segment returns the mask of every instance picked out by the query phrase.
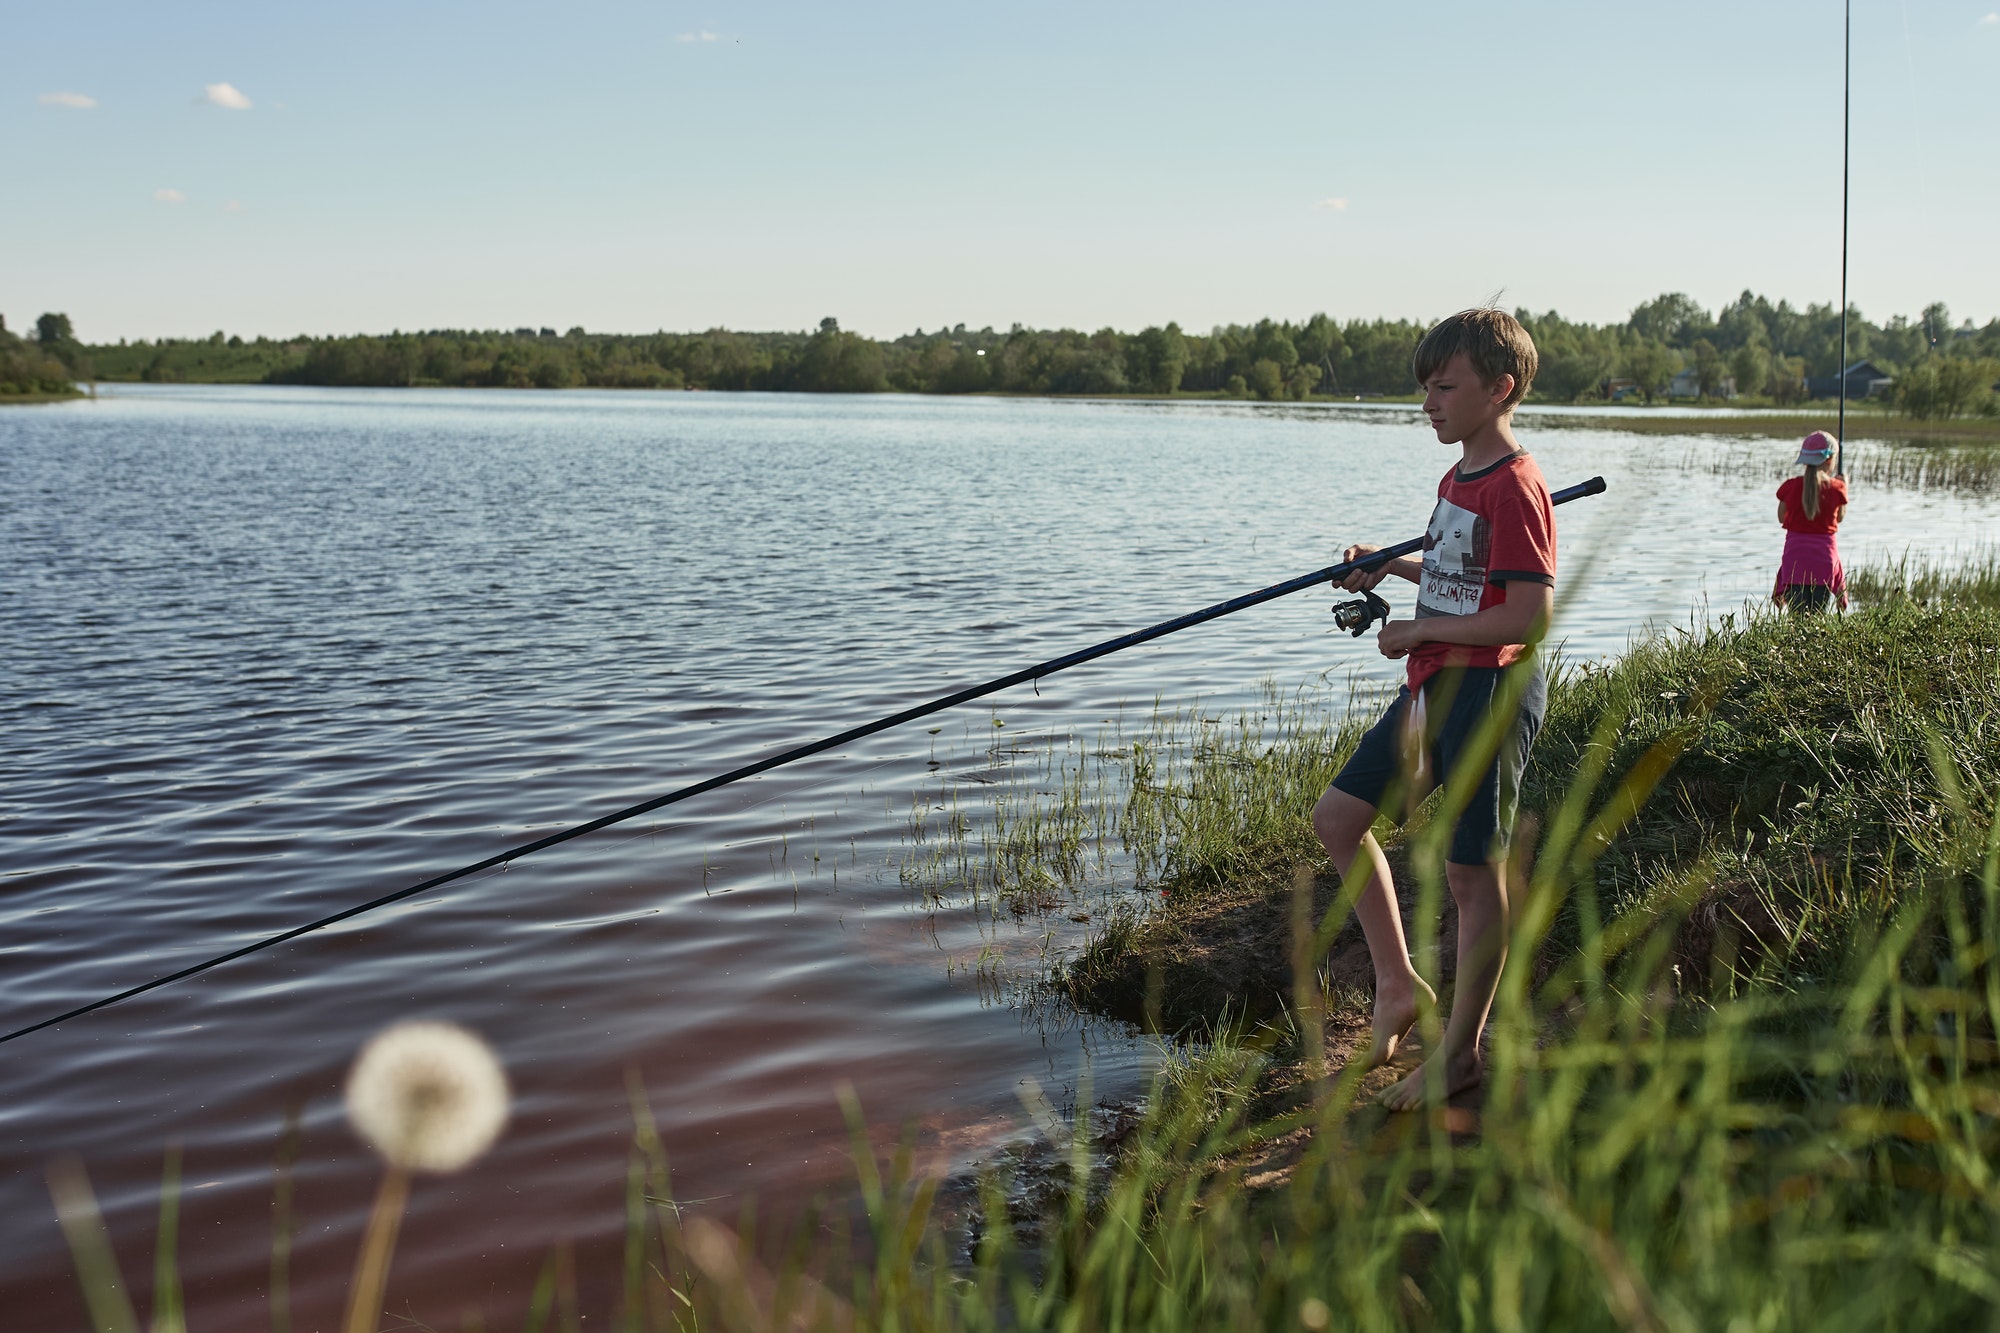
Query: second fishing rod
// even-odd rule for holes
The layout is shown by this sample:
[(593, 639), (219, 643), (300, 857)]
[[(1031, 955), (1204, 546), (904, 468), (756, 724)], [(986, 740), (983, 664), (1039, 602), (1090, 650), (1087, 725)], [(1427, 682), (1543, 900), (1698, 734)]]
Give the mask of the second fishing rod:
[[(0, 1034), (1, 1044), (197, 975), (211, 969), (598, 830), (949, 709), (1163, 637), (1358, 572), (1372, 572), (1393, 560), (1422, 550), (1427, 538), (1418, 537), (1087, 647), (927, 701), (892, 714), (767, 757), (667, 793), (504, 850), (476, 862), (358, 904), (102, 998)], [(1336, 625), (1358, 635), (1389, 611), (1385, 602), (1369, 593), (1362, 600), (1336, 608)], [(1550, 495), (1556, 506), (1606, 490), (1601, 475)]]

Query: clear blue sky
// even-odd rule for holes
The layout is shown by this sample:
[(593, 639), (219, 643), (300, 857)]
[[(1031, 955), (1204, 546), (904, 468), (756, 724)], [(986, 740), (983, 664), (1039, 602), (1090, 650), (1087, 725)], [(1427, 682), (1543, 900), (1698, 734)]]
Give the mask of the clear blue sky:
[[(1838, 280), (1840, 6), (1836, 0), (1661, 4), (1210, 4), (1085, 2), (402, 4), (12, 3), (0, 48), (0, 310), (17, 329), (45, 309), (67, 310), (85, 338), (580, 324), (594, 330), (805, 328), (826, 314), (878, 336), (946, 323), (1136, 327), (1173, 318), (1192, 328), (1268, 315), (1433, 316), (1486, 298), (1603, 321), (1664, 290), (1685, 290), (1712, 308), (1746, 286), (1801, 304), (1835, 299)], [(1956, 317), (2000, 317), (2000, 0), (1857, 0), (1852, 297), (1873, 318), (1946, 300)]]

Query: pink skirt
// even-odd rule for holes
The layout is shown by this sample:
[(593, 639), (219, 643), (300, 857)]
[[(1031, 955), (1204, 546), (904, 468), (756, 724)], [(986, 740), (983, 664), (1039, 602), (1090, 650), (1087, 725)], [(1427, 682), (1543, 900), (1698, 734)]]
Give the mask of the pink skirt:
[(1774, 586), (1773, 597), (1781, 600), (1786, 588), (1796, 586), (1816, 586), (1830, 589), (1843, 609), (1847, 604), (1844, 570), (1834, 534), (1787, 532), (1783, 554)]

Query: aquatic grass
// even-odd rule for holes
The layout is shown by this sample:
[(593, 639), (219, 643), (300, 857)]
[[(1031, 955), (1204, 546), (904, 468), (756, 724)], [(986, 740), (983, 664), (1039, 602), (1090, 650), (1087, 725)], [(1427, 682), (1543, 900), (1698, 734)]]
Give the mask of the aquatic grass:
[(1071, 735), (1016, 734), (983, 749), (984, 769), (938, 774), (938, 787), (919, 789), (913, 796), (905, 837), (907, 851), (897, 861), (898, 876), (934, 906), (964, 897), (997, 912), (1025, 915), (1049, 911), (1074, 901), (1085, 888), (1110, 882), (1117, 854), (1118, 806), (1112, 795), (1122, 775), (1106, 762), (1106, 754), (1118, 754), (1115, 722), (1088, 744)]
[(1155, 714), (1145, 735), (1133, 742), (1128, 797), (1120, 830), (1140, 887), (1166, 885), (1181, 891), (1256, 874), (1309, 851), (1311, 832), (1300, 820), (1359, 740), (1367, 707), (1382, 702), (1377, 693), (1351, 681), (1343, 689), (1321, 683), (1287, 692), (1267, 680), (1259, 707), (1229, 717), (1209, 716), (1198, 706)]
[[(1393, 686), (1323, 679), (1288, 692), (1267, 681), (1260, 706), (1226, 719), (1197, 708), (1155, 714), (1148, 732), (1134, 743), (1126, 811), (1120, 827), (1137, 888), (1156, 891), (1157, 901), (1126, 899), (1082, 949), (1060, 961), (1051, 979), (1073, 1002), (1166, 1031), (1208, 1030), (1226, 1001), (1236, 1023), (1263, 1021), (1299, 981), (1299, 969), (1286, 961), (1296, 913), (1316, 922), (1311, 955), (1322, 955), (1350, 913), (1311, 826), (1310, 810), (1390, 696)], [(1375, 829), (1396, 868), (1422, 895), (1444, 895), (1442, 843), (1425, 841), (1446, 794), (1421, 801), (1400, 827), (1382, 819)], [(1321, 970), (1321, 987), (1352, 990), (1353, 979)], [(1419, 931), (1416, 943), (1421, 965), (1440, 941)]]
[[(46, 1175), (58, 1220), (70, 1249), (94, 1333), (138, 1333), (139, 1325), (109, 1234), (82, 1162), (68, 1156), (52, 1163)], [(177, 1143), (168, 1147), (162, 1169), (152, 1268), (152, 1314), (147, 1326), (150, 1333), (186, 1333), (187, 1324), (179, 1270), (179, 1211), (181, 1199), (181, 1147)]]
[(1921, 491), (1944, 489), (1988, 493), (2000, 488), (2000, 441), (1934, 440), (1927, 442), (1859, 450), (1856, 462), (1848, 467), (1848, 475), (1865, 484)]
[[(1526, 413), (1517, 419), (1516, 428), (1523, 431), (1580, 429), (1607, 432), (1677, 436), (1750, 437), (1796, 441), (1814, 429), (1833, 430), (1837, 417), (1830, 404), (1825, 410), (1788, 413), (1717, 410), (1650, 414)], [(1847, 414), (1847, 439), (1907, 443), (2000, 442), (2000, 420), (1988, 417), (1970, 417), (1922, 422), (1890, 411), (1861, 409), (1850, 402)]]
[[(1976, 438), (1849, 439), (1843, 455), (1844, 475), (1855, 485), (1916, 491), (1953, 490), (1983, 495), (2000, 488), (2000, 437)], [(1806, 426), (1795, 434), (1774, 432), (1774, 440), (1753, 444), (1735, 442), (1719, 450), (1713, 447), (1691, 450), (1669, 465), (1681, 473), (1740, 481), (1747, 477), (1761, 479), (1773, 487), (1797, 471), (1793, 446), (1809, 429), (1831, 429), (1831, 422)]]
[(163, 1172), (155, 1234), (151, 1333), (186, 1333), (185, 1313), (178, 1266), (179, 1210), (181, 1195), (181, 1147), (173, 1143), (168, 1149)]
[(1266, 680), (1259, 706), (1225, 718), (1197, 704), (1173, 709), (1156, 708), (1131, 738), (1121, 722), (1111, 722), (1087, 743), (1076, 737), (1022, 735), (984, 749), (985, 768), (966, 773), (941, 772), (935, 787), (913, 795), (898, 874), (934, 905), (963, 895), (1018, 916), (1074, 904), (1085, 891), (1110, 886), (1148, 888), (1201, 874), (1217, 880), (1242, 875), (1252, 863), (1272, 864), (1303, 848), (1300, 826), (1282, 815), (1309, 789), (1315, 797), (1358, 738), (1357, 708), (1376, 694), (1358, 684), (1317, 682), (1288, 692)]
[(138, 1333), (138, 1318), (125, 1286), (110, 1236), (83, 1164), (74, 1158), (62, 1158), (49, 1166), (47, 1179), (58, 1221), (67, 1242), (95, 1333)]

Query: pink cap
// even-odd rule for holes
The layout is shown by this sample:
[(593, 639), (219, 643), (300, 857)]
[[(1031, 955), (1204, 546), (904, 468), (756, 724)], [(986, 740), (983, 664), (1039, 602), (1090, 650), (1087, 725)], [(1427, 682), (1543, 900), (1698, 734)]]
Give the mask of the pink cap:
[(1816, 430), (1804, 438), (1796, 462), (1800, 464), (1817, 464), (1825, 462), (1832, 457), (1837, 448), (1837, 442), (1833, 436), (1822, 430)]

